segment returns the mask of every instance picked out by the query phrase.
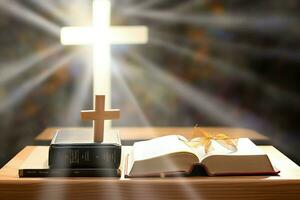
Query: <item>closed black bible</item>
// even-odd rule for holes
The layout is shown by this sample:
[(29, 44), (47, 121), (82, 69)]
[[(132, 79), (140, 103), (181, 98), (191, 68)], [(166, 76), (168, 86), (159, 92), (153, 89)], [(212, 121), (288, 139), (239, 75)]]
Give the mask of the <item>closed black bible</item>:
[(97, 168), (118, 169), (120, 164), (121, 156), (121, 144), (119, 136), (117, 131), (112, 131), (105, 134), (104, 143), (97, 143), (93, 142), (93, 132), (89, 130), (81, 130), (77, 131), (71, 130), (58, 130), (50, 145), (49, 150), (49, 158), (48, 163), (49, 167), (53, 169), (72, 168)]

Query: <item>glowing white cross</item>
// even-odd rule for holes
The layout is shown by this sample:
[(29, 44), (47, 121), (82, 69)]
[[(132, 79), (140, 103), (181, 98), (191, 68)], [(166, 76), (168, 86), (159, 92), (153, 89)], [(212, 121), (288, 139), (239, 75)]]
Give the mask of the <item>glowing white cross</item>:
[[(111, 81), (110, 62), (111, 62), (110, 49), (110, 44), (139, 44), (146, 43), (148, 39), (148, 31), (146, 26), (120, 26), (110, 27), (110, 14), (111, 6), (109, 0), (93, 0), (93, 22), (91, 27), (63, 27), (61, 30), (61, 43), (65, 45), (93, 45), (93, 90), (94, 96), (99, 95), (106, 95), (105, 107), (110, 108)], [(110, 129), (110, 123), (106, 122), (105, 127)], [(95, 108), (95, 101), (94, 106)]]

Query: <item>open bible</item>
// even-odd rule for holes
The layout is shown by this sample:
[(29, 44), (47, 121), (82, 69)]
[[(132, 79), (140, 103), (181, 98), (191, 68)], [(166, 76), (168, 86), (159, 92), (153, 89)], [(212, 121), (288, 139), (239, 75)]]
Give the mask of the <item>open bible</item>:
[(272, 165), (267, 155), (261, 152), (259, 148), (248, 138), (243, 138), (237, 139), (236, 150), (234, 151), (228, 149), (216, 141), (212, 140), (211, 143), (212, 150), (206, 153), (205, 148), (202, 146), (194, 147), (188, 144), (188, 140), (182, 136), (176, 135), (169, 135), (145, 141), (134, 143), (132, 150), (127, 156), (126, 160), (125, 175), (127, 177), (154, 176), (193, 175), (197, 175), (197, 171), (210, 176), (239, 175), (275, 175), (279, 173)]

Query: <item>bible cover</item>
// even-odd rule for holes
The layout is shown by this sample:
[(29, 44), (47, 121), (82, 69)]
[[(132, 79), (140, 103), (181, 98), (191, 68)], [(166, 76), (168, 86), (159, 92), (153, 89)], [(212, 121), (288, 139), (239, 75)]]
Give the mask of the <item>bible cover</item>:
[(105, 133), (104, 142), (100, 143), (93, 143), (93, 132), (88, 130), (72, 131), (74, 130), (65, 130), (61, 129), (63, 130), (58, 130), (50, 145), (49, 150), (49, 167), (53, 169), (83, 168), (103, 168), (118, 169), (120, 164), (121, 156), (121, 144), (118, 132), (116, 131), (112, 131), (106, 134)]
[(50, 169), (48, 165), (48, 156), (49, 146), (35, 146), (33, 150), (30, 154), (26, 159), (19, 169), (19, 177), (75, 177), (120, 177), (120, 169), (94, 168), (85, 168), (63, 169)]

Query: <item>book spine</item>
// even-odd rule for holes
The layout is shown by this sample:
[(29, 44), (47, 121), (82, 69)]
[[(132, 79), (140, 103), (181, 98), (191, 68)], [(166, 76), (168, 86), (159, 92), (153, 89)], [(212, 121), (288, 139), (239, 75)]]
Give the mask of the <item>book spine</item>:
[(19, 177), (119, 177), (121, 172), (117, 169), (20, 169), (19, 172)]
[(49, 167), (53, 169), (72, 168), (103, 168), (118, 169), (120, 164), (121, 156), (121, 146), (104, 147), (100, 148), (94, 147), (59, 147), (50, 145), (49, 152)]

